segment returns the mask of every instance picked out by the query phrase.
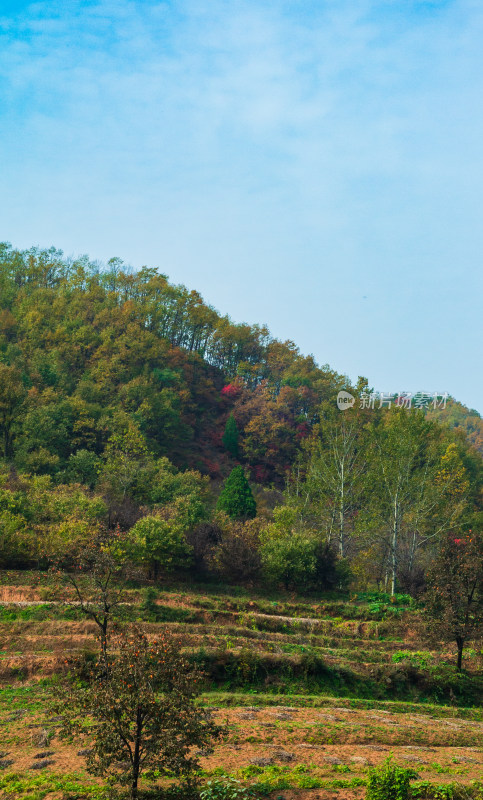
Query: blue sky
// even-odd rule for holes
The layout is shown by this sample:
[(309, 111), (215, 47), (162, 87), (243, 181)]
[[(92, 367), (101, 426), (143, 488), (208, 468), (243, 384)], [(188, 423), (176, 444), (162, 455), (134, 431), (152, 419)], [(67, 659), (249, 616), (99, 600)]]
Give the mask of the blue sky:
[(57, 245), (68, 255), (87, 253), (95, 260), (119, 256), (134, 266), (159, 266), (173, 281), (200, 290), (207, 301), (237, 321), (267, 323), (275, 336), (296, 341), (301, 350), (355, 379), (361, 373), (380, 391), (445, 391), (483, 412), (482, 342), (483, 162), (483, 6), (480, 0), (279, 0), (184, 0), (162, 3), (151, 0), (44, 0), (36, 3), (2, 0), (0, 7), (0, 238), (20, 247)]

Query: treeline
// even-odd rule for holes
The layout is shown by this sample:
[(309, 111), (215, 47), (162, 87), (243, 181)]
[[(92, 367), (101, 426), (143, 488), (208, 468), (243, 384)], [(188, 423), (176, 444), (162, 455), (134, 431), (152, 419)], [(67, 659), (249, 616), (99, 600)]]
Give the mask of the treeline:
[[(113, 259), (104, 270), (86, 258), (70, 261), (56, 250), (19, 252), (4, 244), (0, 251), (0, 437), (3, 460), (0, 475), (0, 567), (43, 567), (60, 560), (66, 563), (104, 531), (116, 532), (116, 557), (139, 568), (154, 579), (168, 571), (233, 582), (267, 581), (304, 592), (352, 585), (416, 593), (424, 588), (425, 572), (446, 537), (482, 533), (482, 458), (458, 425), (444, 427), (421, 411), (357, 407), (339, 412), (334, 401), (340, 388), (358, 394), (369, 388), (363, 378), (353, 387), (346, 378), (300, 354), (294, 343), (273, 340), (264, 327), (233, 324), (184, 287), (172, 286), (164, 275), (145, 267), (135, 274)], [(221, 479), (229, 477), (221, 494)]]

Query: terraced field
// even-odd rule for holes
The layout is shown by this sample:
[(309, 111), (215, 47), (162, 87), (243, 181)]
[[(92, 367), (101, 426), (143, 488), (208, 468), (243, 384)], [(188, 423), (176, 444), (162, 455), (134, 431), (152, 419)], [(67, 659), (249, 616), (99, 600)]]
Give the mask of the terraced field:
[[(182, 635), (185, 649), (204, 669), (208, 678), (201, 702), (212, 709), (215, 718), (228, 725), (228, 738), (212, 753), (201, 757), (205, 777), (232, 774), (252, 785), (260, 796), (294, 798), (363, 797), (368, 768), (392, 755), (397, 763), (413, 768), (416, 797), (459, 797), (465, 786), (468, 798), (478, 795), (474, 782), (481, 779), (483, 763), (483, 666), (480, 652), (467, 653), (466, 674), (458, 678), (452, 665), (454, 654), (422, 640), (418, 610), (367, 598), (308, 600), (207, 590), (207, 586), (181, 590), (176, 586), (149, 597), (139, 586), (128, 591), (122, 617), (139, 621), (150, 635), (164, 625)], [(86, 774), (78, 745), (57, 740), (58, 721), (44, 713), (53, 681), (66, 653), (94, 652), (96, 627), (76, 607), (63, 605), (49, 576), (10, 573), (2, 576), (0, 607), (0, 721), (2, 733), (0, 764), (0, 798), (58, 798), (103, 797), (102, 788)]]

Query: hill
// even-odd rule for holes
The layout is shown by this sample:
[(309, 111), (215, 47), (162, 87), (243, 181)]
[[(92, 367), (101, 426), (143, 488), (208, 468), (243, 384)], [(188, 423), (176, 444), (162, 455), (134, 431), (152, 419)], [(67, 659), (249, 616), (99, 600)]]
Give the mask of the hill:
[(453, 429), (462, 433), (473, 447), (483, 455), (483, 420), (478, 412), (474, 409), (470, 409), (453, 398), (449, 398), (445, 409), (441, 408), (436, 410), (430, 409), (428, 412), (428, 417), (436, 420), (440, 423), (448, 426)]
[[(4, 244), (0, 249), (0, 633), (0, 718), (4, 732), (0, 757), (0, 798), (107, 798), (105, 787), (85, 772), (85, 751), (58, 739), (59, 719), (46, 713), (58, 680), (70, 658), (79, 658), (87, 673), (96, 658), (98, 627), (82, 610), (73, 582), (89, 593), (106, 568), (110, 590), (122, 594), (114, 619), (123, 628), (135, 623), (150, 637), (164, 628), (182, 637), (181, 650), (206, 673), (201, 703), (228, 725), (228, 737), (214, 754), (201, 752), (203, 780), (233, 776), (252, 786), (257, 796), (296, 798), (362, 798), (369, 769), (393, 753), (398, 765), (412, 767), (413, 797), (478, 800), (483, 748), (481, 629), (483, 554), (483, 476), (478, 417), (453, 400), (438, 411), (366, 408), (360, 403), (340, 414), (334, 401), (341, 388), (358, 395), (369, 390), (365, 378), (352, 387), (347, 378), (301, 354), (294, 343), (274, 340), (264, 326), (231, 323), (186, 287), (171, 285), (166, 276), (148, 267), (133, 273), (115, 258), (104, 269), (84, 258), (69, 261), (57, 250), (19, 252)], [(426, 588), (450, 587), (453, 606), (444, 597), (431, 636), (422, 614)], [(456, 635), (450, 620), (453, 612), (466, 618), (463, 671), (455, 669)]]
[[(91, 540), (103, 528), (123, 532), (129, 557), (152, 573), (179, 569), (241, 582), (266, 579), (304, 590), (334, 586), (356, 579), (357, 586), (417, 592), (424, 586), (424, 569), (432, 560), (441, 532), (481, 530), (483, 461), (468, 439), (478, 446), (480, 419), (453, 401), (436, 413), (355, 406), (341, 415), (334, 402), (340, 389), (358, 394), (369, 390), (365, 378), (352, 387), (347, 378), (301, 354), (293, 343), (274, 340), (264, 326), (234, 323), (205, 303), (197, 292), (170, 284), (166, 276), (147, 266), (134, 273), (115, 258), (103, 269), (85, 257), (72, 261), (55, 249), (18, 251), (5, 244), (0, 247), (0, 438), (3, 460), (0, 466), (0, 519), (3, 541), (0, 564), (6, 567), (45, 566)], [(255, 497), (250, 513), (253, 522), (231, 520), (216, 512), (220, 483), (235, 468), (250, 477)], [(404, 502), (395, 509), (391, 488), (404, 484)]]
[(6, 459), (14, 459), (19, 469), (60, 476), (68, 466), (70, 457), (81, 449), (100, 454), (123, 414), (143, 433), (149, 450), (158, 456), (165, 455), (180, 468), (193, 467), (215, 477), (226, 471), (226, 454), (221, 443), (225, 422), (236, 397), (242, 418), (249, 416), (254, 427), (269, 428), (271, 460), (255, 452), (249, 433), (243, 438), (248, 461), (261, 478), (283, 480), (285, 467), (296, 455), (298, 443), (316, 417), (316, 408), (349, 382), (327, 367), (319, 368), (311, 357), (303, 357), (293, 343), (274, 340), (264, 326), (232, 323), (228, 317), (220, 315), (195, 292), (169, 283), (165, 275), (147, 267), (133, 273), (113, 258), (104, 271), (86, 258), (70, 262), (57, 250), (18, 252), (3, 244), (0, 249), (0, 349), (1, 359), (0, 434)]

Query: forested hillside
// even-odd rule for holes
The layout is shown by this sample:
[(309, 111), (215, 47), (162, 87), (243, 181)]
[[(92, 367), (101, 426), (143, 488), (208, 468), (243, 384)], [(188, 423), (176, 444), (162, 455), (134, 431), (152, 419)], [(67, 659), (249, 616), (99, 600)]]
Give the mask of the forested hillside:
[[(134, 273), (115, 258), (104, 269), (86, 258), (68, 260), (57, 250), (19, 252), (4, 244), (0, 250), (0, 434), (3, 459), (0, 516), (2, 566), (47, 565), (104, 530), (119, 532), (122, 556), (156, 576), (159, 571), (188, 570), (241, 582), (265, 577), (277, 584), (309, 590), (348, 583), (418, 592), (424, 583), (424, 570), (442, 536), (458, 531), (462, 535), (481, 526), (481, 419), (454, 402), (434, 412), (354, 408), (340, 414), (334, 401), (340, 388), (359, 394), (368, 387), (364, 378), (352, 387), (347, 378), (301, 354), (294, 343), (274, 340), (263, 325), (236, 324), (207, 305), (196, 291), (173, 285), (158, 270), (145, 267)], [(220, 483), (230, 475), (222, 494)]]
[[(136, 273), (124, 271), (120, 261), (113, 259), (104, 272), (86, 259), (69, 262), (57, 250), (18, 252), (5, 245), (0, 250), (2, 390), (1, 431), (5, 455), (23, 469), (39, 473), (58, 474), (68, 469), (70, 457), (81, 449), (100, 455), (111, 435), (130, 419), (154, 455), (167, 455), (176, 465), (196, 467), (211, 475), (220, 475), (226, 465), (221, 441), (227, 414), (235, 402), (244, 428), (242, 447), (247, 462), (254, 468), (261, 466), (270, 478), (281, 478), (296, 454), (298, 443), (316, 419), (319, 402), (333, 397), (336, 390), (346, 385), (346, 379), (327, 368), (319, 368), (311, 357), (302, 357), (294, 343), (273, 340), (264, 326), (233, 323), (204, 302), (198, 293), (172, 284), (155, 269), (144, 268)], [(261, 453), (267, 446), (271, 452), (267, 457)]]

